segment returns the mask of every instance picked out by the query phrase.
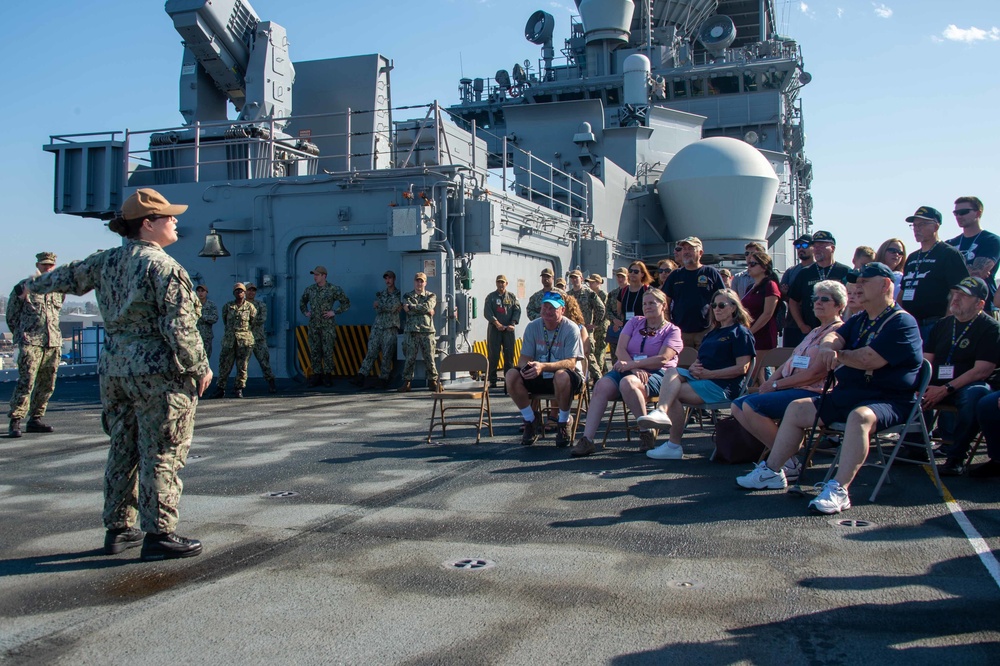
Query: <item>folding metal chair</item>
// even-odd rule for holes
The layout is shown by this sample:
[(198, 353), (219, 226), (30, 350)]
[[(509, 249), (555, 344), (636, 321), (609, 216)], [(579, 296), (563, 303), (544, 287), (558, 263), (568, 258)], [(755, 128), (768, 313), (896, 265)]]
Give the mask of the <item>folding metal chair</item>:
[[(440, 427), (442, 431), (441, 437), (446, 437), (446, 427), (457, 425), (472, 425), (476, 427), (476, 443), (480, 443), (481, 433), (485, 420), (491, 438), (493, 434), (492, 417), (487, 377), (488, 359), (483, 354), (473, 352), (455, 354), (444, 357), (437, 365), (440, 375), (447, 373), (469, 372), (470, 376), (478, 378), (470, 381), (475, 383), (464, 387), (449, 386), (444, 391), (431, 394), (433, 401), (432, 413), (427, 438), (430, 444), (434, 428)], [(446, 413), (456, 410), (478, 411), (478, 420), (446, 420)]]
[(780, 347), (764, 351), (758, 356), (756, 366), (756, 371), (747, 389), (747, 393), (754, 393), (758, 391), (759, 387), (764, 381), (764, 375), (766, 368), (780, 368), (792, 355), (795, 348), (787, 347)]
[[(589, 408), (590, 395), (588, 382), (586, 380), (588, 368), (588, 361), (584, 358), (582, 362), (584, 380), (580, 390), (571, 398), (571, 412), (572, 410), (572, 400), (576, 400), (576, 408), (573, 414), (573, 423), (570, 435), (571, 441), (575, 439), (581, 415), (585, 407)], [(539, 394), (535, 393), (528, 393), (533, 405), (537, 399), (542, 415), (540, 437), (544, 440), (546, 429), (546, 415), (552, 402), (556, 397), (554, 393)]]

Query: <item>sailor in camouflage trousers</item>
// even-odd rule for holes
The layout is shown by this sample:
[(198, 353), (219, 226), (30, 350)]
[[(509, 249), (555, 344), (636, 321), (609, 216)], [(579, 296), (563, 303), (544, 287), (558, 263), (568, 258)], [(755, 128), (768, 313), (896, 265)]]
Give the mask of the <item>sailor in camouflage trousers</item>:
[[(350, 306), (350, 302), (344, 291), (338, 286), (327, 283), (327, 268), (318, 265), (311, 273), (316, 283), (306, 288), (300, 300), (300, 310), (309, 319), (308, 336), (311, 371), (309, 386), (332, 385), (334, 366), (334, 354), (336, 339), (336, 327), (335, 316), (346, 312)], [(340, 305), (335, 311), (334, 306), (338, 301)]]
[(526, 314), (530, 322), (540, 317), (542, 301), (544, 294), (552, 291), (554, 284), (554, 274), (551, 268), (546, 268), (541, 271), (541, 277), (542, 289), (534, 293), (529, 299), (526, 309)]
[(601, 289), (604, 279), (601, 275), (594, 273), (587, 278), (587, 285), (596, 295), (601, 302), (605, 304), (605, 313), (599, 322), (595, 322), (595, 326), (592, 338), (593, 362), (589, 368), (590, 377), (596, 383), (603, 375), (607, 342), (606, 337), (609, 324), (607, 306), (608, 294)]
[[(604, 301), (592, 290), (584, 285), (582, 271), (574, 270), (569, 273), (570, 287), (569, 294), (576, 298), (580, 306), (584, 319), (584, 324), (588, 332), (592, 335), (606, 316), (606, 306)], [(596, 356), (596, 344), (592, 340), (590, 353), (588, 357), (588, 374), (595, 381), (603, 376), (600, 370)]]
[(218, 398), (224, 397), (229, 375), (235, 363), (237, 372), (234, 384), (234, 397), (243, 398), (242, 391), (246, 384), (249, 361), (254, 345), (253, 322), (257, 315), (257, 310), (255, 305), (246, 300), (246, 286), (242, 283), (235, 283), (233, 290), (235, 300), (225, 304), (222, 309), (222, 317), (224, 325), (224, 333), (220, 355), (217, 389), (213, 397)]
[[(46, 411), (48, 402), (54, 391), (62, 343), (62, 337), (59, 327), (60, 312), (65, 298), (64, 294), (32, 294), (25, 298), (18, 297), (18, 292), (23, 292), (24, 284), (24, 280), (17, 284), (8, 301), (6, 313), (6, 322), (15, 342), (19, 345), (18, 366), (18, 381), (14, 389), (10, 403), (8, 436), (21, 437), (20, 421), (30, 414), (25, 430), (35, 433), (53, 432), (53, 428), (41, 421)], [(39, 275), (55, 269), (56, 255), (50, 252), (43, 252), (36, 255), (36, 266)]]
[(395, 357), (397, 338), (400, 328), (400, 318), (399, 314), (402, 309), (402, 303), (399, 289), (395, 287), (396, 274), (388, 269), (383, 276), (387, 289), (376, 292), (373, 305), (376, 315), (368, 340), (367, 353), (352, 383), (362, 388), (380, 353), (382, 359), (380, 369), (379, 388), (387, 388)]
[(267, 306), (265, 302), (256, 300), (257, 288), (253, 283), (246, 283), (246, 299), (256, 308), (257, 312), (251, 324), (251, 330), (254, 340), (252, 351), (260, 366), (264, 377), (268, 384), (270, 394), (278, 393), (274, 374), (270, 365), (269, 352), (265, 327), (267, 316)]
[[(195, 556), (202, 552), (200, 541), (177, 536), (178, 506), (183, 486), (178, 474), (185, 463), (192, 437), (197, 399), (210, 384), (212, 375), (197, 326), (198, 304), (188, 273), (162, 249), (177, 240), (175, 215), (183, 213), (188, 206), (172, 205), (154, 190), (142, 188), (125, 200), (120, 216), (110, 221), (109, 228), (127, 239), (121, 246), (97, 253), (27, 281), (30, 293), (72, 293), (80, 296), (93, 289), (106, 327), (105, 347), (99, 361), (103, 426), (111, 441), (104, 483), (105, 553), (112, 554), (142, 544), (141, 559), (148, 560)], [(143, 530), (134, 527), (137, 513)]]
[(206, 355), (209, 359), (211, 358), (214, 336), (213, 325), (218, 322), (219, 314), (217, 306), (211, 301), (207, 299), (208, 293), (208, 288), (204, 285), (198, 285), (196, 289), (196, 293), (201, 306), (201, 313), (198, 320), (197, 327), (204, 343)]
[(404, 331), (403, 350), (406, 359), (403, 372), (403, 384), (397, 391), (409, 393), (418, 351), (423, 356), (429, 387), (436, 391), (441, 391), (434, 352), (435, 344), (435, 330), (433, 321), (436, 305), (436, 295), (425, 290), (427, 275), (422, 272), (417, 272), (414, 279), (414, 291), (409, 292), (403, 296), (403, 310), (406, 314), (406, 322)]
[(484, 308), (484, 315), (488, 323), (487, 334), (488, 359), (489, 365), (488, 377), (490, 387), (497, 387), (497, 371), (502, 349), (503, 355), (503, 375), (514, 366), (515, 328), (519, 322), (521, 311), (517, 298), (507, 291), (507, 278), (503, 275), (498, 275), (496, 279), (497, 289), (486, 297)]

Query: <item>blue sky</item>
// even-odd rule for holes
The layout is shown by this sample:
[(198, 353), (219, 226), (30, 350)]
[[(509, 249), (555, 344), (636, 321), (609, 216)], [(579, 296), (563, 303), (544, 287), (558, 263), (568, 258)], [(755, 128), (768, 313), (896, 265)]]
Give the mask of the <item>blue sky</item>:
[[(998, 182), (1000, 86), (995, 83), (995, 64), (1000, 61), (1000, 17), (997, 0), (885, 0), (825, 0), (778, 2), (779, 29), (800, 42), (812, 82), (803, 91), (807, 154), (814, 163), (815, 228), (831, 230), (838, 238), (838, 258), (848, 262), (855, 246), (901, 237), (912, 247), (912, 236), (903, 219), (921, 205), (932, 205), (945, 212), (944, 238), (958, 234), (949, 208), (957, 195), (974, 194), (985, 200), (984, 226), (1000, 232), (1000, 197), (992, 196)], [(12, 283), (31, 272), (36, 251), (56, 251), (63, 262), (115, 244), (115, 237), (98, 222), (52, 213), (53, 157), (40, 149), (51, 134), (165, 127), (182, 123), (176, 106), (181, 42), (159, 0), (49, 0), (38, 3), (3, 2), (7, 80), (0, 193), (7, 206), (0, 220), (4, 234), (0, 289), (6, 294)], [(392, 83), (394, 105), (457, 101), (459, 77), (489, 76), (527, 58), (537, 62), (539, 49), (522, 38), (524, 23), (539, 8), (555, 15), (557, 50), (568, 33), (572, 0), (438, 0), (353, 3), (342, 0), (252, 0), (260, 17), (278, 22), (288, 30), (294, 61), (379, 52), (394, 60)]]

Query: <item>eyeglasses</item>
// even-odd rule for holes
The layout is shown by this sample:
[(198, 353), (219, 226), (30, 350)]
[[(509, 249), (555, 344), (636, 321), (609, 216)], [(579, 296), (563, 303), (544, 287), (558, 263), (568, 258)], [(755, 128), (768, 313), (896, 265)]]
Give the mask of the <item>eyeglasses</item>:
[(722, 309), (731, 305), (730, 303), (726, 302), (718, 302), (712, 304), (712, 308), (715, 309)]
[(668, 273), (672, 270), (668, 268), (660, 268), (656, 271), (659, 273)]
[(902, 255), (903, 251), (900, 249), (889, 247), (891, 248), (886, 248), (885, 252), (898, 255)]
[(642, 271), (638, 269), (629, 269), (629, 273), (632, 274), (641, 274)]
[(754, 261), (748, 261), (747, 264), (748, 268), (750, 267), (754, 267), (761, 266), (762, 264), (758, 262)]
[(828, 296), (813, 296), (811, 300), (814, 303), (820, 302), (825, 303), (833, 302), (835, 300)]
[(975, 211), (977, 209), (966, 208), (958, 209), (954, 210), (954, 216), (963, 216)]
[(923, 219), (918, 218), (909, 223), (911, 227), (926, 226), (932, 224), (939, 224), (935, 220), (931, 220)]
[(752, 252), (750, 251), (746, 251), (744, 254), (744, 256), (750, 256)]

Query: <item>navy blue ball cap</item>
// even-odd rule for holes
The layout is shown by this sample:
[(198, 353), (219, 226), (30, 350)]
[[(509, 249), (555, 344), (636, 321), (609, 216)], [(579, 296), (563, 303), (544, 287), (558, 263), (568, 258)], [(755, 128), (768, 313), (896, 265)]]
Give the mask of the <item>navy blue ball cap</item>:
[(812, 243), (823, 242), (832, 243), (830, 244), (836, 245), (836, 241), (832, 233), (826, 231), (820, 230), (815, 232), (812, 236)]
[(870, 262), (857, 271), (853, 271), (848, 274), (847, 280), (852, 283), (856, 282), (858, 278), (868, 278), (881, 277), (889, 279), (893, 279), (893, 271), (887, 266), (880, 262)]
[(923, 219), (933, 221), (938, 224), (942, 224), (942, 214), (936, 209), (929, 206), (920, 206), (913, 215), (906, 218), (906, 222), (911, 223), (916, 219)]
[(989, 292), (986, 282), (982, 279), (978, 277), (965, 277), (956, 285), (952, 288), (982, 300), (987, 300)]

